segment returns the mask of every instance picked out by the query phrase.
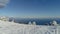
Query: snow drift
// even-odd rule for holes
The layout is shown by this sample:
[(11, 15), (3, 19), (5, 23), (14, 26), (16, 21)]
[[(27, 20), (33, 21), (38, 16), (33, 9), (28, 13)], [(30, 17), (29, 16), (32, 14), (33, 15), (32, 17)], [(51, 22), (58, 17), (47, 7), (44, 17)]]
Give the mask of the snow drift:
[(60, 26), (47, 26), (35, 25), (28, 25), (15, 23), (6, 21), (0, 21), (0, 34), (59, 34), (60, 30), (59, 31), (60, 27)]

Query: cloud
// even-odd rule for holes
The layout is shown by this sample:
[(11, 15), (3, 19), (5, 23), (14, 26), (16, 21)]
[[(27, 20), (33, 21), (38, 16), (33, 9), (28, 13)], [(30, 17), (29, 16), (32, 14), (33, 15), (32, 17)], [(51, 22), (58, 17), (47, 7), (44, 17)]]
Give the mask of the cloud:
[(6, 6), (9, 2), (9, 0), (0, 0), (0, 8), (2, 8)]

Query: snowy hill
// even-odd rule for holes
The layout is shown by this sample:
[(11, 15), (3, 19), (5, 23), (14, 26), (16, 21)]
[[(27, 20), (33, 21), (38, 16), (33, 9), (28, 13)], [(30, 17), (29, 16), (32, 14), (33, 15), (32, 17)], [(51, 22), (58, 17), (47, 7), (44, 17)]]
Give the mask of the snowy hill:
[(28, 25), (15, 23), (14, 22), (2, 21), (0, 19), (0, 34), (59, 34), (60, 30), (58, 30), (60, 27), (58, 26), (43, 26), (39, 25), (41, 26), (37, 25)]

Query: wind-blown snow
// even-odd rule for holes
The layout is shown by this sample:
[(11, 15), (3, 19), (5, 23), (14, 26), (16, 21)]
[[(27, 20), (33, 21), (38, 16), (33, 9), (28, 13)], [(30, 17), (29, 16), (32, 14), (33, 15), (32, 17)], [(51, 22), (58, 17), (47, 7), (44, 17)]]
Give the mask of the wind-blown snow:
[[(37, 25), (28, 25), (15, 23), (11, 22), (6, 22), (8, 21), (4, 22), (6, 21), (0, 21), (0, 34), (59, 34), (60, 30), (57, 29), (60, 29), (60, 27), (58, 26), (43, 26), (39, 25), (41, 26)], [(59, 31), (59, 32), (58, 33), (58, 31)]]

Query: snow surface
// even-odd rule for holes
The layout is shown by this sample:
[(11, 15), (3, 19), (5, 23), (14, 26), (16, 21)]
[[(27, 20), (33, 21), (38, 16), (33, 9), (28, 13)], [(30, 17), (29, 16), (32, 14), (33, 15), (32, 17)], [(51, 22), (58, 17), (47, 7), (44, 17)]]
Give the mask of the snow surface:
[(40, 25), (41, 26), (37, 25), (31, 25), (21, 24), (10, 22), (5, 21), (7, 22), (4, 21), (0, 21), (0, 34), (59, 34), (60, 30), (59, 31), (60, 27), (60, 26), (42, 26)]

